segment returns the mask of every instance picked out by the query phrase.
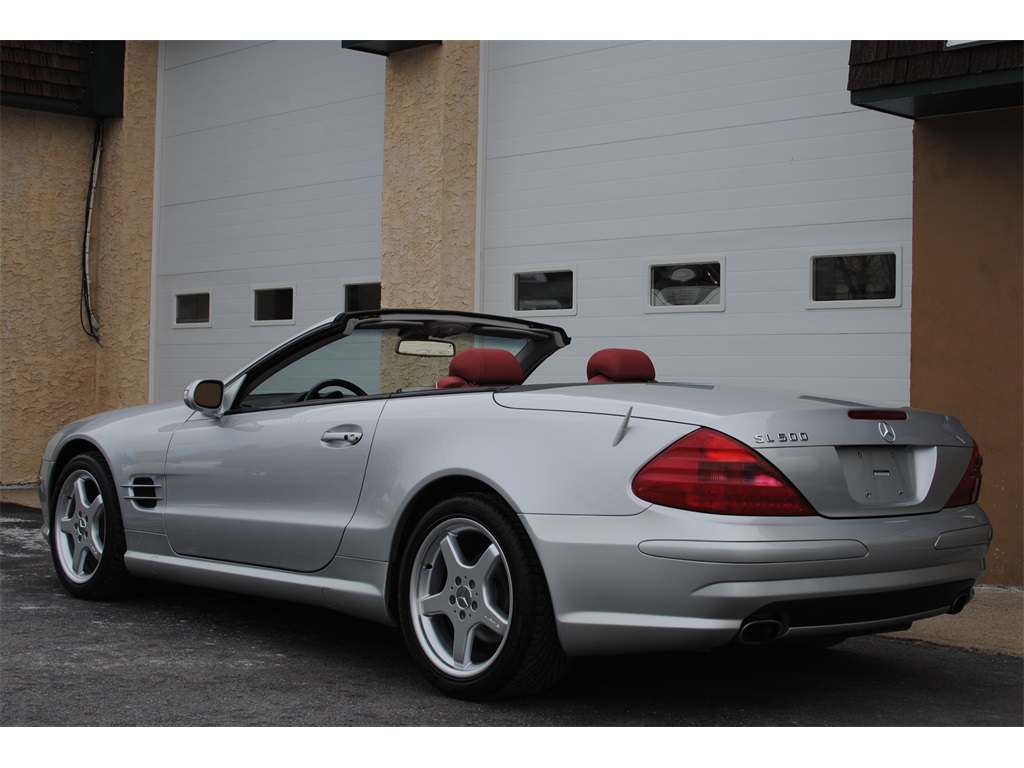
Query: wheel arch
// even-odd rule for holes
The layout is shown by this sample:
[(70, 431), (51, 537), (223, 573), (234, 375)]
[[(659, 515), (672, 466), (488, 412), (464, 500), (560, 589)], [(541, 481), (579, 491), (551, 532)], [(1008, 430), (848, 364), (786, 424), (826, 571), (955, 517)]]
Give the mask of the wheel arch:
[(106, 455), (97, 444), (84, 438), (75, 438), (64, 444), (54, 456), (49, 469), (49, 477), (44, 479), (47, 483), (47, 505), (52, 509), (53, 496), (58, 490), (54, 487), (57, 481), (67, 464), (77, 456), (87, 453), (94, 453), (98, 454), (108, 470), (112, 471), (111, 463)]

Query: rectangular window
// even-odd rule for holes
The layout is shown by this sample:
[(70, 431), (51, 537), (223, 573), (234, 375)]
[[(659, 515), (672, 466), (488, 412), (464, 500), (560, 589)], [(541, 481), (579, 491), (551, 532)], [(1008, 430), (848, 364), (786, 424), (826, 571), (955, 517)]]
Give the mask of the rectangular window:
[(350, 284), (344, 286), (344, 308), (346, 312), (365, 310), (376, 310), (381, 308), (381, 283), (372, 283)]
[(210, 292), (201, 293), (175, 294), (175, 309), (174, 326), (207, 327), (211, 324), (210, 305)]
[(253, 319), (254, 323), (266, 323), (285, 324), (294, 323), (294, 287), (270, 287), (268, 288), (258, 288), (253, 291), (254, 301), (253, 305), (254, 309)]
[(901, 262), (899, 250), (880, 252), (856, 252), (832, 254), (813, 254), (810, 259), (810, 289), (809, 306), (813, 308), (830, 307), (864, 307), (901, 306), (900, 288)]
[(513, 308), (514, 312), (551, 315), (576, 315), (576, 289), (575, 268), (553, 270), (520, 272), (513, 273)]
[(679, 260), (671, 262), (648, 264), (647, 312), (725, 311), (724, 284), (724, 258), (689, 261)]

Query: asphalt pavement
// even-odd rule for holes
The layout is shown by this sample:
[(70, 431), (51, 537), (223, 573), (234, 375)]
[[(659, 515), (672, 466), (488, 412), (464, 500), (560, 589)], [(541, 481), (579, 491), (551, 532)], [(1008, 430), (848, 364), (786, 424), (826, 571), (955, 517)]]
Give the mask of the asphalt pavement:
[(439, 695), (416, 671), (396, 630), (318, 608), (170, 584), (149, 583), (139, 596), (120, 602), (86, 602), (68, 596), (55, 577), (47, 547), (40, 536), (38, 509), (0, 503), (0, 726), (956, 726), (1024, 726), (1024, 660), (1021, 653), (1021, 591), (984, 589), (960, 616), (918, 622), (915, 633), (854, 639), (825, 652), (776, 654), (682, 653), (577, 660), (566, 678), (553, 690), (531, 698), (485, 703), (462, 702)]

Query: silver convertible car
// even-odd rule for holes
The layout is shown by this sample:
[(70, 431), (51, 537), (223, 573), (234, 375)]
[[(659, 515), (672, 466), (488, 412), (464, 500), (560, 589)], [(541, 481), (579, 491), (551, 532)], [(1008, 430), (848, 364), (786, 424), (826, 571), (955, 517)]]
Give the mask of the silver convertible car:
[(993, 529), (978, 503), (982, 459), (977, 445), (952, 416), (746, 388), (657, 381), (654, 363), (640, 350), (604, 349), (593, 355), (575, 382), (530, 385), (530, 373), (571, 341), (561, 328), (522, 320), (449, 311), (382, 310), (340, 314), (282, 344), (228, 379), (197, 381), (184, 391), (184, 404), (157, 404), (98, 415), (66, 426), (47, 444), (39, 475), (44, 530), (61, 583), (78, 598), (103, 599), (126, 595), (140, 578), (162, 579), (320, 605), (400, 628), (413, 659), (435, 686), (456, 697), (479, 699), (536, 692), (556, 682), (573, 656), (742, 646), (822, 648), (854, 635), (904, 629), (917, 620), (963, 609), (983, 568)]

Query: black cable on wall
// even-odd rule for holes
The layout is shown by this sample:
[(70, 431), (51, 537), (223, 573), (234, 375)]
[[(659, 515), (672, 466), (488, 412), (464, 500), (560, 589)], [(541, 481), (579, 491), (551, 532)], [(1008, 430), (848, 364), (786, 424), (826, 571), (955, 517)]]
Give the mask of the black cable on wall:
[(85, 227), (82, 246), (81, 261), (80, 322), (86, 334), (99, 344), (99, 324), (92, 307), (91, 285), (89, 269), (89, 262), (92, 220), (98, 181), (104, 134), (104, 120), (97, 117), (94, 138), (94, 144), (85, 219)]

